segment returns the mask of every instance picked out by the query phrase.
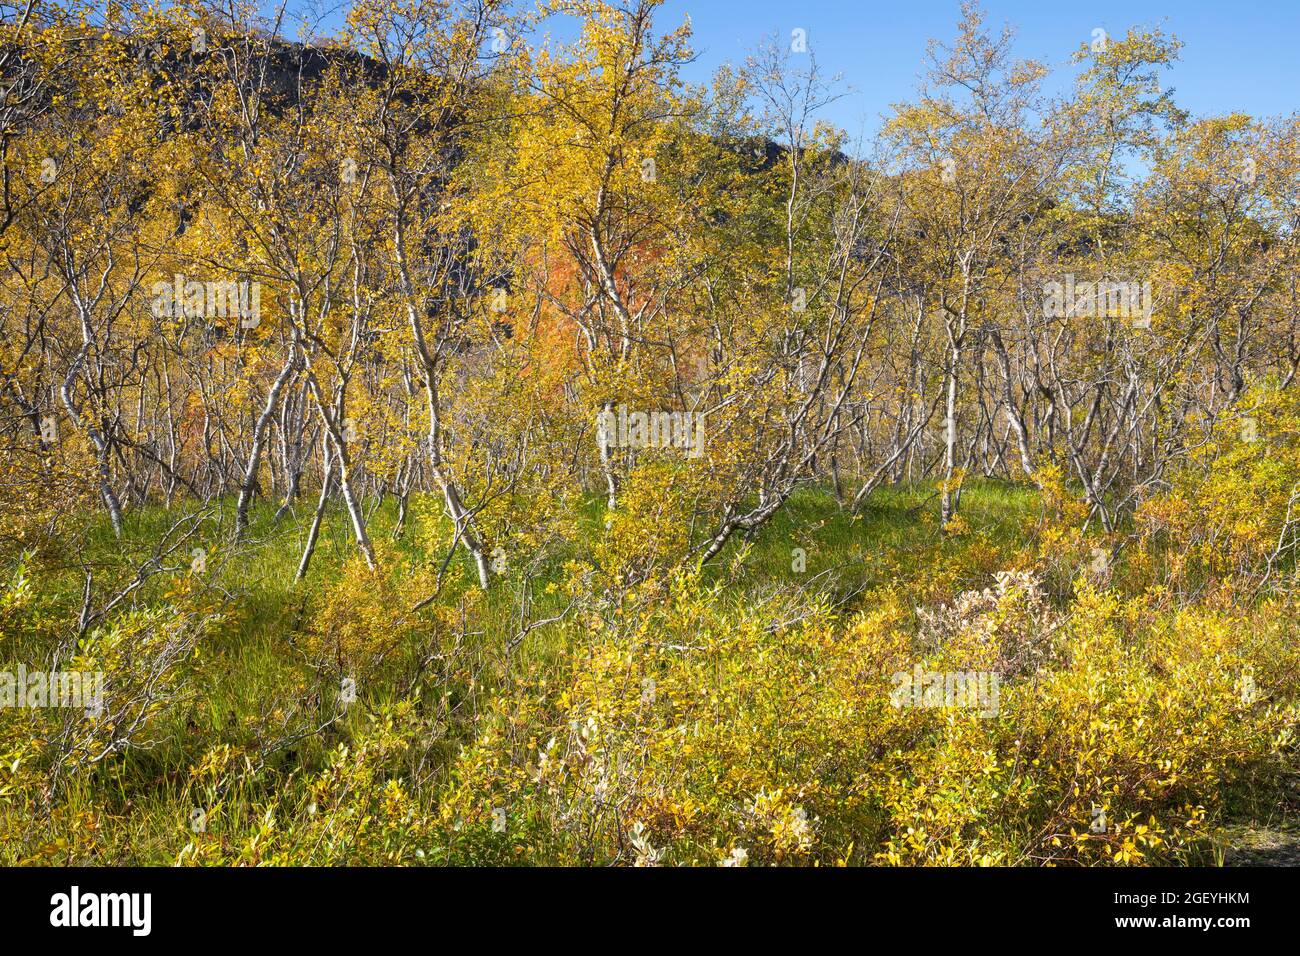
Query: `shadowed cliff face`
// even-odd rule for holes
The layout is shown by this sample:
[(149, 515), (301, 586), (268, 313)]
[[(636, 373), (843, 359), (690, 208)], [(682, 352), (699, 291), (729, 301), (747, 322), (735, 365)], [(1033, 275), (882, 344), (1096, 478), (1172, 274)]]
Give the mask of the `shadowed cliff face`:
[[(306, 92), (323, 81), (330, 69), (343, 68), (347, 81), (376, 89), (390, 72), (388, 66), (344, 46), (317, 46), (289, 41), (254, 30), (221, 34), (152, 36), (116, 31), (78, 31), (54, 25), (66, 50), (61, 63), (69, 66), (81, 57), (96, 58), (101, 66), (107, 62), (109, 44), (118, 45), (131, 69), (148, 74), (157, 90), (169, 85), (180, 92), (182, 110), (210, 91), (216, 82), (238, 82), (242, 89), (258, 91), (264, 106), (275, 111), (298, 105)], [(0, 82), (8, 93), (0, 110), (0, 120), (11, 123), (22, 115), (35, 116), (47, 111), (56, 95), (70, 93), (74, 69), (46, 70), (37, 82), (39, 49), (49, 35), (39, 27), (29, 32), (27, 42), (0, 44)]]

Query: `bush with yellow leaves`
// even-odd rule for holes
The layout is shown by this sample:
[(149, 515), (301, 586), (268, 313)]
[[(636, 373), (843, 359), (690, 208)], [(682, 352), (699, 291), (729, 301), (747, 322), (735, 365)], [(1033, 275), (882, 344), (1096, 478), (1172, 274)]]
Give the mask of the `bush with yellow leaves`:
[(431, 627), (430, 620), (441, 608), (436, 607), (421, 616), (414, 608), (436, 590), (436, 574), (427, 562), (404, 561), (391, 544), (377, 543), (378, 567), (370, 570), (360, 556), (350, 558), (332, 583), (326, 588), (309, 623), (304, 644), (309, 657), (318, 667), (330, 669), (357, 681), (365, 680), (393, 658), (423, 646)]
[(1142, 863), (1205, 859), (1209, 851), (1208, 814), (1221, 809), (1232, 788), (1293, 766), (1297, 716), (1295, 656), (1280, 633), (1262, 639), (1246, 617), (1209, 612), (1155, 613), (1140, 600), (1126, 602), (1083, 583), (1064, 624), (1064, 662), (1003, 688), (997, 719), (987, 721), (969, 713), (952, 714), (931, 738), (895, 755), (887, 789), (894, 833), (879, 854), (880, 861), (897, 864)]
[[(922, 612), (923, 634), (911, 634), (905, 601), (893, 590), (872, 594), (869, 610), (841, 619), (823, 602), (779, 594), (767, 602), (722, 611), (698, 577), (678, 575), (666, 600), (622, 609), (560, 682), (526, 682), (497, 699), (478, 736), (455, 764), (433, 836), (449, 861), (655, 865), (1144, 863), (1206, 859), (1213, 822), (1231, 795), (1294, 767), (1297, 680), (1290, 633), (1209, 609), (1171, 614), (1081, 582), (1067, 613), (1050, 611), (1032, 574), (1002, 574), (993, 588), (961, 596), (952, 607)], [(933, 669), (1002, 668), (1000, 702), (991, 712), (951, 707), (897, 707), (891, 703), (888, 677), (919, 662)]]
[(249, 756), (225, 750), (212, 754), (192, 771), (193, 791), (204, 804), (204, 825), (179, 852), (178, 865), (410, 865), (433, 860), (424, 853), (429, 825), (427, 802), (417, 795), (428, 786), (427, 751), (438, 735), (435, 727), (411, 701), (381, 707), (359, 724), (350, 743), (341, 743), (331, 751), (325, 767), (307, 780), (307, 786), (277, 791), (261, 801), (241, 799), (256, 782), (263, 767)]
[(875, 829), (879, 811), (861, 775), (907, 720), (890, 707), (884, 675), (902, 668), (909, 652), (900, 626), (908, 614), (896, 593), (878, 593), (874, 609), (839, 621), (824, 602), (779, 594), (764, 602), (722, 610), (716, 592), (692, 574), (681, 574), (666, 595), (645, 604), (620, 607), (585, 656), (576, 656), (559, 682), (527, 682), (495, 702), (479, 736), (457, 761), (440, 813), (449, 860), (548, 863), (714, 863), (744, 858), (753, 863), (834, 862), (850, 852), (859, 833)]
[(1239, 404), (1240, 412), (1216, 423), (1207, 442), (1193, 453), (1187, 465), (1174, 476), (1170, 493), (1144, 501), (1135, 518), (1148, 548), (1163, 558), (1170, 581), (1176, 584), (1232, 579), (1253, 592), (1265, 585), (1295, 587), (1296, 558), (1300, 550), (1300, 396), (1295, 388), (1279, 388), (1268, 382), (1252, 388)]

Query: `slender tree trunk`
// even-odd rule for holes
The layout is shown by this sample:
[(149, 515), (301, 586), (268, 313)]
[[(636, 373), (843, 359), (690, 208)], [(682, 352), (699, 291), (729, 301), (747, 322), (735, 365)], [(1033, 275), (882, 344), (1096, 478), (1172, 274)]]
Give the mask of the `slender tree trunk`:
[(322, 519), (329, 495), (332, 478), (332, 458), (327, 435), (322, 437), (323, 476), (320, 494), (310, 527), (306, 544), (295, 577), (295, 582), (303, 580), (307, 574), (317, 543)]
[(958, 350), (954, 347), (950, 354), (950, 363), (946, 376), (944, 473), (941, 498), (941, 524), (946, 526), (954, 516), (956, 500), (953, 494), (952, 484), (955, 468), (956, 426), (957, 370), (959, 355)]
[(265, 443), (265, 438), (270, 420), (274, 416), (281, 392), (294, 374), (297, 366), (297, 353), (296, 346), (291, 345), (289, 355), (282, 369), (269, 390), (264, 407), (254, 426), (250, 452), (239, 494), (235, 517), (234, 538), (239, 541), (247, 527), (249, 507), (253, 493)]

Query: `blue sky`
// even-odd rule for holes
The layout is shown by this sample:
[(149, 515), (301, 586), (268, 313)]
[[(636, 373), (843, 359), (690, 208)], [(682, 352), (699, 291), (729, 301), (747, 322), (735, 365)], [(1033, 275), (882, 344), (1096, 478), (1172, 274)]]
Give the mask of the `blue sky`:
[[(986, 0), (983, 4), (991, 30), (1008, 24), (1017, 29), (1016, 54), (1063, 68), (1055, 80), (1063, 88), (1069, 88), (1068, 56), (1099, 27), (1118, 37), (1131, 25), (1159, 25), (1185, 42), (1181, 60), (1164, 78), (1179, 105), (1200, 116), (1242, 111), (1257, 116), (1290, 114), (1300, 108), (1300, 0), (1091, 0), (1087, 3), (1063, 3), (1058, 0)], [(788, 39), (794, 28), (803, 28), (825, 72), (840, 73), (852, 93), (828, 107), (824, 116), (854, 134), (874, 131), (892, 103), (908, 99), (914, 90), (928, 38), (951, 39), (960, 13), (957, 0), (666, 0), (659, 21), (661, 31), (675, 27), (690, 13), (699, 58), (687, 71), (687, 80), (704, 83), (724, 61), (740, 62), (758, 44), (775, 35)], [(558, 27), (557, 37), (569, 33)]]
[[(1300, 0), (1183, 0), (1063, 3), (1058, 0), (986, 0), (983, 6), (990, 29), (1008, 24), (1017, 29), (1015, 53), (1064, 68), (1059, 79), (1069, 85), (1068, 56), (1099, 27), (1116, 37), (1133, 25), (1159, 25), (1185, 42), (1181, 58), (1164, 80), (1181, 106), (1200, 116), (1240, 110), (1260, 117), (1300, 111)], [(700, 60), (692, 66), (690, 79), (701, 81), (726, 59), (737, 61), (765, 37), (803, 27), (823, 69), (841, 74), (854, 93), (827, 108), (828, 117), (851, 132), (875, 130), (881, 114), (914, 92), (928, 38), (951, 39), (960, 14), (957, 0), (803, 0), (667, 0), (662, 23), (678, 24), (686, 11), (691, 14)]]

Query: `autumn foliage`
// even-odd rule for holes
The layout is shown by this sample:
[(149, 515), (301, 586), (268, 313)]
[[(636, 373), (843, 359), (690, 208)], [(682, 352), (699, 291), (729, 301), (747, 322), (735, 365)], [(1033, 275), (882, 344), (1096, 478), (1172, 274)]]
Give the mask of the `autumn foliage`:
[[(1162, 81), (1181, 43), (1156, 27), (1080, 43), (1069, 96), (1045, 97), (1046, 65), (1015, 59), (1012, 36), (965, 6), (952, 43), (929, 46), (921, 85), (869, 142), (853, 141), (818, 114), (838, 93), (810, 53), (780, 38), (700, 87), (686, 82), (691, 27), (656, 24), (659, 0), (356, 0), (331, 36), (301, 35), (247, 7), (184, 3), (0, 5), (0, 671), (97, 673), (104, 688), (94, 707), (0, 706), (0, 863), (951, 865), (1204, 863), (1222, 858), (1226, 828), (1295, 810), (1300, 520), (1300, 247), (1300, 119), (1189, 115)], [(913, 675), (950, 675), (934, 696), (899, 694)]]

